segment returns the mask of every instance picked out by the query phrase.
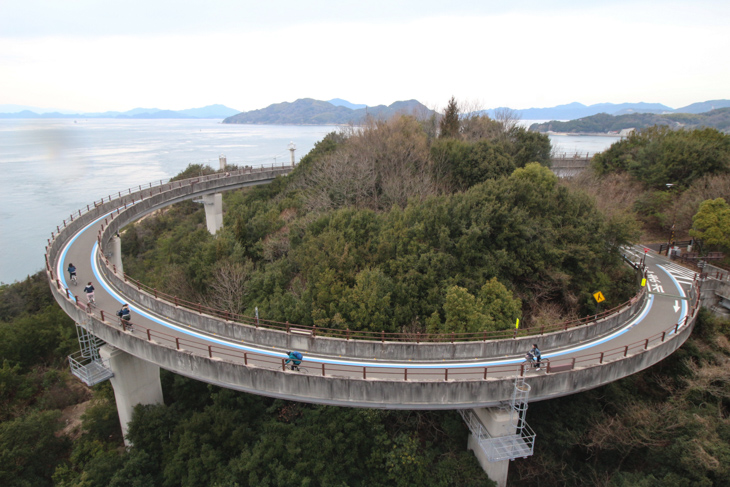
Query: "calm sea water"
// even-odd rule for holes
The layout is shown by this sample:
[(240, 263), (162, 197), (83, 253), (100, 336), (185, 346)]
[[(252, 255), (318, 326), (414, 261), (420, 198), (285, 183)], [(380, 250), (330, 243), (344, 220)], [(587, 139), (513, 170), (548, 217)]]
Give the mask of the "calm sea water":
[[(43, 250), (52, 230), (74, 211), (101, 197), (139, 184), (172, 177), (191, 164), (206, 163), (217, 169), (219, 155), (225, 155), (230, 164), (257, 166), (290, 161), (288, 143), (295, 142), (297, 149), (295, 155), (297, 161), (328, 133), (337, 129), (331, 126), (270, 126), (221, 124), (215, 120), (60, 120), (0, 120), (0, 168), (3, 184), (0, 199), (0, 282), (9, 283), (23, 278), (43, 268)], [(618, 139), (610, 137), (551, 136), (552, 143), (562, 152), (594, 153), (602, 150)]]

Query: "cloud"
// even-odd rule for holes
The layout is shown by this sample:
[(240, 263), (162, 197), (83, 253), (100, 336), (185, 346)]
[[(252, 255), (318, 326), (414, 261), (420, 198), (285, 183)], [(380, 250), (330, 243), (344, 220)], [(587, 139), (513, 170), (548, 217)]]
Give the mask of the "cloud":
[[(50, 8), (34, 20), (39, 31), (64, 4), (74, 7), (43, 35), (10, 38), (4, 27), (11, 22), (0, 19), (0, 103), (55, 106), (88, 111), (126, 110), (139, 106), (178, 109), (221, 103), (247, 110), (304, 97), (323, 99), (342, 97), (354, 102), (374, 105), (412, 98), (442, 106), (451, 95), (467, 100), (482, 100), (486, 107), (503, 106), (523, 108), (579, 101), (584, 103), (637, 101), (662, 102), (674, 107), (707, 99), (727, 97), (730, 69), (722, 62), (730, 45), (725, 29), (728, 8), (707, 2), (659, 10), (651, 4), (615, 2), (587, 8), (573, 1), (558, 2), (556, 8), (537, 2), (518, 2), (508, 8), (497, 2), (460, 2), (453, 8), (427, 0), (417, 14), (407, 11), (400, 2), (377, 2), (352, 8), (329, 2), (307, 2), (310, 12), (300, 3), (283, 2), (275, 9), (258, 2), (242, 2), (243, 8), (233, 8), (233, 2), (220, 1), (204, 4), (169, 2), (76, 2), (66, 3), (29, 1), (31, 6), (41, 3)], [(23, 16), (25, 2), (13, 2), (12, 16)]]

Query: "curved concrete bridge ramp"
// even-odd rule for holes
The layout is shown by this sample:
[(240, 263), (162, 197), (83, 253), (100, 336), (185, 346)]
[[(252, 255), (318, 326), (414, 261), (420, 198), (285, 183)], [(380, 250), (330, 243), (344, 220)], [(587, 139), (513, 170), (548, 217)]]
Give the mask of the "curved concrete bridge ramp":
[[(491, 337), (442, 343), (386, 340), (363, 340), (324, 337), (293, 325), (276, 329), (232, 322), (220, 314), (182, 307), (129, 280), (103, 257), (113, 248), (108, 241), (123, 226), (155, 210), (183, 200), (257, 184), (266, 184), (292, 167), (266, 169), (240, 171), (139, 188), (90, 205), (87, 211), (79, 211), (54, 232), (47, 248), (47, 272), (54, 295), (66, 313), (90, 333), (129, 355), (173, 372), (229, 388), (285, 399), (325, 404), (402, 409), (458, 409), (500, 405), (510, 401), (516, 376), (523, 375), (531, 387), (530, 401), (562, 396), (597, 387), (647, 368), (673, 353), (688, 338), (697, 316), (698, 283), (685, 270), (651, 254), (646, 260), (647, 287), (641, 289), (633, 300), (605, 316), (579, 323), (563, 324), (540, 335), (495, 340)], [(522, 356), (532, 342), (538, 342), (550, 364), (550, 372), (522, 371)], [(300, 373), (283, 370), (283, 353), (290, 348), (305, 352), (304, 370)], [(123, 328), (114, 313), (126, 301), (132, 309), (134, 330)], [(98, 307), (87, 313), (82, 282), (94, 282)], [(70, 261), (78, 268), (79, 286), (69, 289), (65, 269)], [(644, 253), (639, 249), (627, 249), (627, 257), (637, 266)]]

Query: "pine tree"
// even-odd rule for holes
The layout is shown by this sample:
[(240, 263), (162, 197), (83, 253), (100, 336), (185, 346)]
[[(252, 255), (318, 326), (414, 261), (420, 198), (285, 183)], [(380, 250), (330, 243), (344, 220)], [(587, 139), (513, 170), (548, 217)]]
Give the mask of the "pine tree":
[(458, 138), (460, 131), (459, 108), (454, 97), (452, 96), (448, 103), (445, 113), (440, 122), (440, 138)]

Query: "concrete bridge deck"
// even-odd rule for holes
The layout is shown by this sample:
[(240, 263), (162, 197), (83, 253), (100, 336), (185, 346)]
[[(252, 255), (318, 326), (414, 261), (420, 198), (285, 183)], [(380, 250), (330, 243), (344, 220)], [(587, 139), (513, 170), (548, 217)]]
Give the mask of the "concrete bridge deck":
[[(107, 263), (99, 247), (107, 252), (109, 239), (125, 225), (153, 211), (179, 201), (204, 195), (269, 182), (292, 168), (282, 168), (229, 173), (140, 189), (94, 205), (57, 230), (47, 248), (47, 272), (56, 300), (71, 317), (96, 336), (115, 347), (141, 359), (180, 374), (228, 388), (299, 401), (350, 406), (408, 409), (458, 409), (499, 405), (509, 401), (515, 376), (525, 373), (520, 366), (529, 344), (537, 341), (550, 363), (550, 372), (526, 372), (531, 401), (567, 395), (603, 385), (653, 365), (675, 351), (689, 336), (696, 316), (698, 292), (694, 274), (653, 254), (646, 256), (647, 287), (635, 300), (603, 319), (534, 337), (445, 343), (357, 340), (300, 334), (235, 323), (220, 317), (175, 305), (137, 287)], [(283, 353), (291, 348), (305, 353), (305, 374), (283, 370)], [(114, 313), (125, 302), (130, 304), (135, 330), (123, 329)], [(82, 284), (88, 281), (95, 283), (97, 308), (87, 314)], [(79, 286), (69, 288), (65, 269), (70, 261), (78, 267)], [(637, 264), (644, 253), (639, 249), (627, 249), (628, 257)]]

